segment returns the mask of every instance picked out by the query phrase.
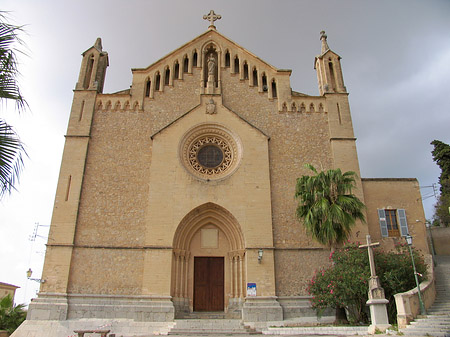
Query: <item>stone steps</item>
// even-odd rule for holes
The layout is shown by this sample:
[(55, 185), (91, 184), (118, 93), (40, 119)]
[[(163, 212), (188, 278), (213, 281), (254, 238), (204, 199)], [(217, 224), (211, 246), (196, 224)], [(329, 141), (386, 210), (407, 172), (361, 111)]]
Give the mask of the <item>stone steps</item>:
[(192, 318), (188, 319), (176, 319), (174, 327), (169, 331), (169, 335), (184, 335), (221, 334), (232, 334), (245, 335), (256, 334), (257, 332), (249, 327), (245, 326), (240, 320), (232, 319), (197, 319)]
[(434, 328), (430, 327), (426, 329), (414, 329), (403, 332), (405, 336), (406, 335), (423, 336), (433, 336), (439, 335), (447, 337), (450, 336), (448, 330), (444, 329)]
[(450, 256), (436, 256), (437, 264), (435, 271), (436, 285), (436, 299), (432, 307), (427, 310), (428, 314), (425, 316), (420, 316), (414, 321), (409, 324), (406, 328), (400, 331), (406, 336), (419, 336), (450, 337)]
[(344, 336), (367, 335), (368, 327), (366, 326), (357, 327), (353, 326), (346, 327), (344, 326), (328, 326), (324, 327), (270, 327), (263, 329), (262, 333), (265, 335), (306, 335), (310, 336), (317, 335), (323, 336), (330, 335), (337, 336), (335, 335)]
[(205, 320), (212, 319), (233, 319), (231, 320), (241, 319), (241, 312), (239, 311), (235, 311), (231, 312), (196, 312), (182, 313), (184, 312), (177, 313), (176, 319), (207, 319)]

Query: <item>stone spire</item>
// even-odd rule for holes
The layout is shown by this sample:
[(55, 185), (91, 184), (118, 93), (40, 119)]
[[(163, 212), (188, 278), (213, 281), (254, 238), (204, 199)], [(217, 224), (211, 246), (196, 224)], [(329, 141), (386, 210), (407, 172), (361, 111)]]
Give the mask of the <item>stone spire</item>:
[(322, 45), (321, 54), (323, 54), (330, 49), (327, 43), (327, 34), (326, 36), (325, 31), (321, 31), (320, 33), (321, 35), (320, 40), (322, 41)]
[(340, 61), (341, 57), (337, 54), (330, 50), (327, 41), (327, 36), (324, 31), (320, 31), (321, 49), (321, 53), (315, 59), (314, 67), (317, 71), (320, 96), (326, 93), (347, 93), (344, 83)]
[(203, 19), (206, 20), (210, 21), (210, 25), (209, 25), (208, 29), (213, 29), (215, 30), (216, 28), (214, 24), (215, 21), (221, 19), (221, 15), (216, 15), (214, 11), (215, 10), (210, 10), (209, 14), (203, 16)]
[(94, 47), (99, 51), (102, 52), (102, 41), (100, 37), (99, 36), (96, 40), (95, 45), (94, 43)]

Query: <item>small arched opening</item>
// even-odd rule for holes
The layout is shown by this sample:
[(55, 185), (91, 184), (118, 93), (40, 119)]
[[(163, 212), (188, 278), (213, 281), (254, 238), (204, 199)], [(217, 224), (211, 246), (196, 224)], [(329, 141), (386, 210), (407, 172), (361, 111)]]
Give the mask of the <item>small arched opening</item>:
[(249, 71), (247, 62), (245, 62), (244, 65), (244, 75), (243, 73), (244, 77), (244, 80), (248, 80), (249, 78)]
[(225, 67), (229, 67), (228, 68), (230, 67), (230, 52), (227, 50), (225, 54)]
[(239, 69), (239, 59), (237, 55), (234, 60), (234, 73), (238, 74), (240, 72)]
[(94, 63), (94, 55), (90, 55), (88, 59), (86, 70), (83, 87), (84, 89), (88, 89), (90, 85), (92, 74)]
[(198, 65), (198, 54), (196, 50), (195, 50), (193, 54), (193, 58), (192, 63), (193, 63), (193, 67), (197, 67)]
[(271, 85), (272, 93), (272, 98), (276, 98), (278, 97), (277, 92), (277, 87), (275, 79), (272, 79)]
[(253, 86), (256, 86), (257, 88), (258, 84), (258, 73), (256, 68), (253, 68)]
[(149, 78), (147, 78), (145, 86), (145, 97), (149, 97), (150, 96), (151, 82)]
[(155, 77), (155, 90), (158, 91), (160, 90), (161, 78), (160, 74), (158, 71)]

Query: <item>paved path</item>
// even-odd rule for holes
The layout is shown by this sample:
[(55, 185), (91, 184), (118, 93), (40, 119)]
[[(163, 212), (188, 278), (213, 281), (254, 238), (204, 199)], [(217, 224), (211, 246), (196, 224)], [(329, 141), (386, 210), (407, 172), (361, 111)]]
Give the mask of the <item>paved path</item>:
[(450, 256), (436, 256), (437, 267), (435, 267), (436, 287), (436, 299), (434, 304), (427, 311), (427, 315), (423, 317), (419, 317), (404, 329), (401, 330), (405, 336), (417, 336), (450, 337)]

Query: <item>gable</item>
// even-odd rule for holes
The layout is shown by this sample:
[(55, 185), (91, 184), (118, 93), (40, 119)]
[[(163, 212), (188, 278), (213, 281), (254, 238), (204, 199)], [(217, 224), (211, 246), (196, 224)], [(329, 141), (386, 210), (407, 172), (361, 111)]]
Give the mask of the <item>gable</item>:
[(243, 61), (246, 61), (255, 64), (257, 63), (274, 72), (280, 71), (285, 72), (291, 72), (291, 70), (280, 70), (266, 62), (235, 42), (221, 34), (215, 30), (209, 30), (181, 46), (152, 64), (145, 68), (132, 68), (133, 73), (149, 72), (154, 71), (160, 68), (174, 60), (180, 61), (187, 57), (193, 56), (197, 52), (197, 67), (201, 64), (202, 60), (201, 58), (206, 46), (212, 42), (224, 56), (228, 51), (232, 60), (236, 56), (242, 56)]
[(216, 97), (219, 98), (219, 102), (213, 100), (212, 96), (203, 96), (202, 99), (202, 103), (194, 107), (188, 111), (166, 125), (151, 135), (150, 139), (152, 139), (166, 129), (171, 127), (174, 124), (178, 122), (189, 114), (203, 107), (204, 110), (207, 111), (211, 105), (211, 100), (213, 101), (214, 107), (214, 115), (218, 109), (226, 111), (234, 115), (243, 122), (247, 124), (251, 128), (256, 130), (269, 140), (270, 140), (270, 136), (269, 136), (263, 131), (259, 128), (251, 123), (247, 120), (234, 111), (223, 105), (222, 101), (221, 101), (220, 97)]
[(144, 94), (144, 98), (157, 99), (162, 91), (187, 89), (196, 94), (204, 94), (208, 79), (208, 73), (207, 58), (213, 53), (216, 64), (215, 79), (217, 89), (213, 93), (223, 93), (222, 86), (226, 75), (231, 75), (230, 84), (235, 85), (240, 82), (247, 82), (250, 92), (253, 88), (254, 95), (261, 94), (266, 94), (268, 99), (284, 97), (287, 102), (278, 102), (278, 110), (282, 110), (283, 104), (291, 106), (292, 102), (290, 83), (291, 70), (283, 69), (278, 69), (214, 30), (209, 30), (186, 44), (175, 50), (146, 68), (132, 69), (133, 79), (131, 90), (131, 95), (137, 98)]

